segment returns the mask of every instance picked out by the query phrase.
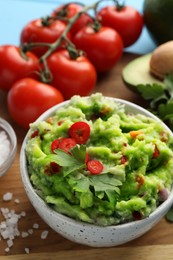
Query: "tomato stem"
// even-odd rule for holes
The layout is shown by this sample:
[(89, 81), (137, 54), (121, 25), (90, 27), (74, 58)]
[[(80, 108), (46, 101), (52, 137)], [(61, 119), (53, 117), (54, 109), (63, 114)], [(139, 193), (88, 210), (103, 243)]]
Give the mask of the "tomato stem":
[(119, 12), (120, 11), (124, 8), (125, 4), (125, 1), (124, 1), (121, 3), (120, 4), (118, 0), (113, 0), (115, 3), (116, 8)]
[(44, 55), (40, 57), (41, 62), (42, 61), (46, 59), (47, 59), (52, 52), (62, 43), (62, 41), (67, 39), (66, 34), (67, 36), (67, 34), (70, 30), (72, 26), (81, 15), (91, 9), (95, 8), (96, 3), (94, 3), (94, 4), (86, 6), (84, 6), (80, 12), (79, 12), (74, 16), (70, 18), (66, 28), (65, 29), (61, 35), (58, 39), (58, 40), (51, 44), (50, 43), (50, 47), (46, 53), (44, 53)]

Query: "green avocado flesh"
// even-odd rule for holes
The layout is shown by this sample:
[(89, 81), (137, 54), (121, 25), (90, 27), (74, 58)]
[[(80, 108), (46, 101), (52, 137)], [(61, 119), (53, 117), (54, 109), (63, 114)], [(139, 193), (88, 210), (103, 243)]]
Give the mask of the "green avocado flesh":
[[(36, 193), (51, 207), (56, 211), (77, 220), (102, 226), (115, 225), (145, 218), (151, 214), (165, 199), (162, 195), (164, 193), (169, 194), (172, 188), (173, 180), (173, 139), (168, 131), (167, 132), (161, 122), (141, 114), (135, 114), (128, 112), (125, 106), (121, 103), (109, 98), (105, 98), (101, 93), (96, 93), (88, 97), (73, 96), (69, 103), (59, 108), (49, 117), (42, 121), (37, 121), (30, 125), (30, 129), (27, 136), (26, 149), (25, 149), (27, 161), (28, 174)], [(58, 148), (52, 153), (52, 143), (58, 139), (61, 145), (64, 139), (69, 141), (71, 131), (68, 130), (77, 122), (80, 123), (81, 121), (90, 127), (90, 132), (87, 140), (83, 144), (78, 143), (67, 153), (60, 148)], [(101, 163), (103, 167), (98, 173), (92, 171), (88, 166), (89, 161), (91, 162), (95, 161)], [(83, 130), (78, 129), (75, 133), (80, 135)], [(93, 165), (94, 169), (98, 165)]]
[(140, 57), (133, 60), (124, 67), (122, 73), (122, 77), (124, 81), (128, 87), (135, 91), (137, 91), (137, 85), (142, 84), (152, 84), (154, 83), (163, 84), (163, 82), (157, 79), (150, 74), (149, 69), (149, 64), (151, 57), (152, 53), (150, 53), (143, 56), (140, 56)]

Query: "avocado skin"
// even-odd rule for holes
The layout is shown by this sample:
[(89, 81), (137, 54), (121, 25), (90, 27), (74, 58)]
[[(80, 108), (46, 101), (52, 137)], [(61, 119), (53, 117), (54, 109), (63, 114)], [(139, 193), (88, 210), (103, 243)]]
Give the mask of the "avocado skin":
[(159, 45), (170, 40), (173, 40), (173, 1), (171, 0), (144, 0), (143, 9), (143, 14), (144, 22), (149, 33), (156, 44)]

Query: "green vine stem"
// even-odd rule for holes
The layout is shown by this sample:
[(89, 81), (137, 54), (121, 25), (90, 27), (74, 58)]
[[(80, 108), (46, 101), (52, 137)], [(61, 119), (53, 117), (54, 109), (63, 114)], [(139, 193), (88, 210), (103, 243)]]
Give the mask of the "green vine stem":
[[(66, 43), (66, 48), (69, 52), (71, 59), (75, 59), (83, 54), (82, 50), (77, 50), (73, 44), (67, 37), (67, 35), (70, 30), (72, 26), (82, 14), (92, 9), (93, 9), (95, 12), (99, 4), (106, 0), (100, 0), (90, 5), (85, 5), (81, 4), (83, 7), (77, 14), (70, 18), (68, 18), (62, 17), (62, 21), (64, 18), (67, 22), (68, 21), (67, 25), (65, 29), (61, 35), (55, 42), (51, 43), (30, 43), (26, 45), (22, 46), (22, 56), (27, 51), (32, 49), (33, 48), (37, 47), (44, 46), (48, 47), (48, 50), (41, 56), (39, 60), (43, 65), (44, 69), (40, 71), (40, 76), (42, 81), (46, 83), (50, 83), (52, 79), (52, 75), (51, 72), (48, 67), (47, 63), (47, 59), (60, 45), (64, 40)], [(48, 16), (42, 20), (44, 25), (49, 26), (47, 25), (57, 19), (61, 19), (60, 16), (54, 17)], [(93, 28), (95, 31), (99, 31), (100, 27), (100, 22), (95, 19), (93, 19)], [(64, 8), (68, 8), (66, 7), (73, 2), (66, 4)], [(119, 1), (115, 0), (111, 0), (117, 4), (117, 2)]]
[(40, 61), (42, 62), (49, 57), (49, 55), (56, 50), (58, 46), (62, 43), (62, 41), (67, 39), (66, 34), (67, 36), (67, 34), (70, 30), (72, 26), (82, 14), (86, 12), (91, 9), (95, 9), (98, 4), (104, 0), (101, 0), (91, 5), (85, 6), (82, 8), (80, 12), (79, 12), (74, 16), (68, 20), (68, 22), (67, 26), (61, 35), (58, 39), (59, 40), (57, 40), (51, 44), (50, 45), (50, 46), (46, 53), (40, 57)]

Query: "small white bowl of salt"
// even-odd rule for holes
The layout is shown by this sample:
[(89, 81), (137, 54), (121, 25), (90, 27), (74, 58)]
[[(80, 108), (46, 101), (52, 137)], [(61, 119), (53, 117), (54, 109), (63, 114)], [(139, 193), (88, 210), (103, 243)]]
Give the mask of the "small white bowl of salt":
[(11, 125), (5, 120), (0, 117), (0, 176), (3, 176), (8, 170), (11, 166), (15, 158), (16, 153), (17, 149), (17, 140), (16, 135)]

